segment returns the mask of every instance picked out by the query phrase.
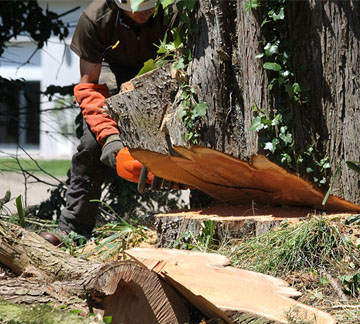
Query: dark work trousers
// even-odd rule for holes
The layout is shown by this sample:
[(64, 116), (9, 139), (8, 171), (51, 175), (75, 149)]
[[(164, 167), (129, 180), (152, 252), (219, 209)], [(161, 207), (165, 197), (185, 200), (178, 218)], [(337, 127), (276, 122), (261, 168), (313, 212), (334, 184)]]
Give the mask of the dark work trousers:
[[(96, 223), (96, 219), (98, 211), (99, 203), (91, 202), (89, 200), (99, 200), (101, 196), (101, 187), (105, 180), (111, 176), (113, 170), (101, 162), (100, 159), (102, 146), (96, 140), (96, 138), (85, 121), (83, 127), (84, 130), (83, 135), (80, 139), (80, 143), (77, 148), (77, 153), (73, 154), (71, 173), (70, 184), (66, 194), (66, 207), (62, 210), (59, 222), (59, 229), (68, 233), (72, 231), (84, 236), (89, 237)], [(103, 64), (99, 81), (99, 83), (106, 83), (110, 91), (110, 96), (118, 93), (121, 83), (129, 80), (136, 75), (138, 69), (134, 70), (113, 66), (107, 64)]]

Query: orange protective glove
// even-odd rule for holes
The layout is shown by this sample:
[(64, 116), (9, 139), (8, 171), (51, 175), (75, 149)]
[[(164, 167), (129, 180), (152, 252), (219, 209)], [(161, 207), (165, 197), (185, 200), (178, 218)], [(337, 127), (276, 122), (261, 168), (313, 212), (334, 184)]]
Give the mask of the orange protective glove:
[(80, 83), (74, 87), (74, 95), (81, 109), (84, 118), (91, 130), (95, 135), (98, 142), (103, 145), (107, 137), (114, 134), (119, 134), (116, 122), (103, 112), (102, 108), (105, 104), (105, 99), (109, 97), (109, 90), (106, 84)]

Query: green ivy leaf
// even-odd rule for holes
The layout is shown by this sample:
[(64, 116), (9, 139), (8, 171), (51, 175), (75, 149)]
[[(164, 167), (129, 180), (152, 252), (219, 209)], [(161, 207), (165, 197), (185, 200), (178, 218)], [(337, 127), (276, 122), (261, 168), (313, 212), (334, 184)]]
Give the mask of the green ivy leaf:
[(257, 132), (264, 128), (264, 123), (263, 125), (261, 117), (257, 116), (259, 117), (254, 118), (252, 122), (252, 124), (249, 128), (249, 131), (257, 131)]
[(292, 160), (291, 156), (290, 155), (286, 153), (282, 153), (281, 156), (281, 163), (285, 163), (286, 162), (288, 164), (290, 164)]
[(273, 19), (275, 21), (280, 20), (284, 20), (285, 16), (284, 9), (284, 7), (281, 7), (278, 13), (274, 13), (276, 12), (274, 10), (270, 10), (268, 13), (269, 17)]
[(274, 42), (276, 43), (271, 44), (273, 43), (267, 43), (264, 48), (265, 52), (266, 57), (267, 56), (271, 56), (271, 55), (279, 53), (279, 51), (278, 42)]
[(173, 0), (161, 0), (161, 4), (163, 8), (164, 9), (173, 4)]
[(300, 83), (294, 83), (292, 87), (293, 88), (293, 92), (296, 94), (299, 94), (301, 92), (301, 88), (299, 84)]
[(245, 3), (245, 12), (247, 12), (251, 9), (256, 9), (258, 6), (258, 0), (247, 0)]
[(279, 142), (276, 138), (271, 141), (273, 142), (267, 142), (265, 145), (264, 149), (267, 150), (272, 151), (270, 152), (275, 153), (276, 149), (277, 146)]
[(273, 120), (272, 118), (271, 125), (274, 126), (279, 125), (279, 124), (282, 119), (282, 115), (280, 114), (279, 114), (275, 116)]
[(265, 62), (263, 66), (264, 69), (270, 70), (277, 71), (277, 72), (281, 70), (282, 68), (280, 64), (272, 62)]
[(208, 108), (208, 104), (204, 102), (203, 102), (196, 104), (193, 109), (193, 111), (195, 111), (197, 115), (197, 116), (202, 117), (204, 117), (206, 114), (206, 112)]
[(263, 57), (265, 54), (264, 53), (260, 53), (256, 55), (255, 58), (259, 59)]
[(182, 56), (179, 60), (175, 61), (173, 65), (174, 69), (178, 70), (180, 69), (184, 69), (185, 67), (184, 59)]
[(292, 134), (290, 133), (284, 134), (286, 133), (280, 133), (279, 136), (284, 142), (286, 144), (291, 144), (292, 142)]
[(181, 121), (187, 114), (187, 111), (185, 109), (181, 108), (178, 113), (178, 117)]
[(156, 68), (155, 61), (153, 59), (149, 59), (149, 60), (145, 62), (143, 66), (139, 72), (136, 76), (139, 76), (146, 73), (151, 71), (155, 69)]

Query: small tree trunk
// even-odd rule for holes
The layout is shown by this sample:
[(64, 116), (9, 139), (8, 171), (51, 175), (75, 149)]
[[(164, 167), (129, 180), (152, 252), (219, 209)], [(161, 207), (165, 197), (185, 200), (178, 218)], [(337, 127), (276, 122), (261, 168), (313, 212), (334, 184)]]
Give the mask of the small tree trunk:
[[(0, 262), (8, 267), (21, 276), (1, 283), (0, 294), (1, 298), (22, 303), (52, 302), (69, 305), (86, 311), (88, 307), (86, 300), (87, 294), (94, 308), (106, 315), (111, 315), (114, 323), (168, 323), (181, 324), (189, 320), (188, 311), (178, 294), (165, 282), (153, 272), (142, 265), (133, 261), (123, 261), (106, 264), (73, 257), (52, 245), (36, 234), (10, 224), (0, 221)], [(30, 282), (24, 278), (31, 278)]]

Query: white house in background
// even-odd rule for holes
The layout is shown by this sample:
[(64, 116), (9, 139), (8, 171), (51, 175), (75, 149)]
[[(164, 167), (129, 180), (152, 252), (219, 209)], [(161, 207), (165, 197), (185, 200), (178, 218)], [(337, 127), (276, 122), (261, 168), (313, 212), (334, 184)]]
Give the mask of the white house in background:
[[(60, 134), (67, 129), (74, 129), (74, 118), (80, 110), (76, 109), (55, 113), (49, 108), (54, 108), (55, 102), (48, 102), (47, 98), (40, 96), (39, 91), (44, 91), (50, 85), (64, 86), (78, 82), (80, 77), (79, 70), (79, 59), (72, 51), (54, 36), (49, 39), (47, 45), (32, 57), (29, 64), (23, 65), (29, 58), (36, 47), (28, 37), (19, 37), (13, 40), (8, 48), (0, 59), (0, 77), (11, 79), (26, 79), (34, 90), (26, 93), (31, 96), (33, 105), (24, 109), (31, 109), (34, 113), (23, 113), (21, 104), (24, 100), (24, 93), (15, 93), (20, 108), (11, 110), (15, 115), (11, 122), (0, 123), (0, 158), (11, 154), (19, 154), (23, 155), (23, 151), (18, 150), (17, 142), (33, 157), (50, 159), (65, 158), (71, 158), (76, 148), (78, 141), (75, 137), (67, 138)], [(83, 11), (92, 0), (64, 0), (60, 1), (50, 0), (45, 1), (39, 0), (38, 3), (44, 8), (48, 7), (52, 12), (63, 13), (77, 7), (81, 8), (61, 18), (70, 24), (69, 35), (65, 42), (69, 46), (78, 20)], [(3, 114), (2, 110), (11, 108), (0, 104), (0, 121)]]

